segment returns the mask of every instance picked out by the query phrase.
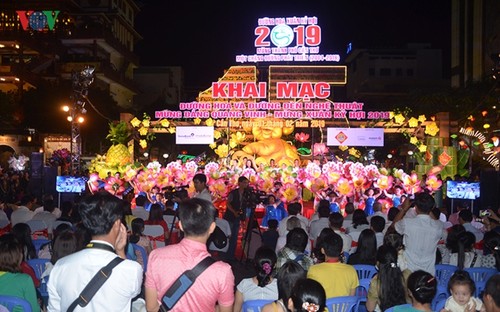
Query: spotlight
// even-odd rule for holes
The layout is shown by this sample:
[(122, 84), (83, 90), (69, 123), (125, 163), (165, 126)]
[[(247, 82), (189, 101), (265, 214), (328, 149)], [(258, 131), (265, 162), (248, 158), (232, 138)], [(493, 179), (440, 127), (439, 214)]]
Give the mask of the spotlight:
[(392, 154), (388, 154), (387, 157), (389, 159), (390, 159), (394, 156)]
[(68, 112), (70, 108), (68, 107), (70, 106), (64, 105), (62, 108), (62, 109), (64, 112)]
[(410, 151), (407, 152), (409, 156), (411, 156), (415, 153), (414, 152), (410, 150)]
[(80, 116), (79, 118), (78, 116), (78, 121), (79, 123), (83, 123), (84, 121), (84, 117)]
[(72, 122), (73, 120), (72, 116), (68, 116), (67, 119), (69, 122)]
[(148, 152), (144, 152), (143, 156), (147, 158), (149, 155), (149, 153)]
[(165, 153), (164, 155), (163, 153), (163, 158), (166, 159), (169, 157), (169, 154)]

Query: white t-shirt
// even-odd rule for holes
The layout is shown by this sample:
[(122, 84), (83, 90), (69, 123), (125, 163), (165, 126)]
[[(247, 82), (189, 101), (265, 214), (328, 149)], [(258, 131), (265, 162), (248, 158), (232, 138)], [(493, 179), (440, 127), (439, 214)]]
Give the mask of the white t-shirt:
[(243, 301), (256, 300), (277, 300), (278, 298), (277, 280), (274, 279), (268, 284), (264, 287), (259, 287), (255, 282), (254, 284), (253, 278), (246, 278), (241, 281), (237, 286), (237, 290), (243, 294)]

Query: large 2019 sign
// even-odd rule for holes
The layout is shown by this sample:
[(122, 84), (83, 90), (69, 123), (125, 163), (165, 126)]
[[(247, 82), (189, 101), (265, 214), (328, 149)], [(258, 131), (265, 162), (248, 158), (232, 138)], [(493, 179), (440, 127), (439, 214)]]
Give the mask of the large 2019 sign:
[(257, 37), (255, 41), (255, 47), (265, 47), (270, 46), (268, 36), (273, 44), (278, 47), (288, 47), (296, 36), (296, 46), (318, 46), (321, 42), (321, 28), (317, 25), (299, 26), (292, 28), (285, 24), (280, 24), (271, 29), (267, 26), (260, 26), (255, 29), (255, 33)]
[(16, 11), (19, 17), (20, 22), (24, 30), (28, 30), (30, 28), (37, 31), (43, 31), (47, 26), (50, 31), (55, 27), (55, 22), (60, 12), (61, 11), (34, 11)]

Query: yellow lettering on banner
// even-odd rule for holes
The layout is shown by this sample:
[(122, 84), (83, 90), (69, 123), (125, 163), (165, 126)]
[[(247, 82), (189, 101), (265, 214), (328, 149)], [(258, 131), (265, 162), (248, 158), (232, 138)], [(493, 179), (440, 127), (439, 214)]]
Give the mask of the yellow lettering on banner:
[(307, 128), (309, 127), (309, 123), (308, 121), (300, 120), (295, 122), (295, 127), (300, 128)]
[(216, 122), (216, 126), (219, 127), (227, 127), (228, 125), (228, 121), (226, 120), (221, 119), (217, 119)]

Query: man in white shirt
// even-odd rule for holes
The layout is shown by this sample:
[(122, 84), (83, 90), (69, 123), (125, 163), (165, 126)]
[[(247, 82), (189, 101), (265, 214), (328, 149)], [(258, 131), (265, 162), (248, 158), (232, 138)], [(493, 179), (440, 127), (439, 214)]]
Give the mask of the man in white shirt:
[[(93, 277), (105, 266), (118, 256), (125, 259), (114, 268), (106, 281), (99, 289), (86, 307), (87, 311), (126, 312), (131, 311), (131, 300), (140, 293), (143, 276), (143, 271), (141, 265), (135, 261), (126, 259), (125, 248), (127, 241), (127, 234), (125, 226), (120, 222), (123, 215), (123, 201), (108, 193), (97, 193), (82, 200), (79, 209), (83, 224), (89, 231), (92, 236), (92, 241), (85, 249), (58, 260), (51, 272), (47, 287), (49, 295), (48, 312), (67, 311), (71, 304), (77, 299)], [(78, 305), (75, 311), (82, 311)]]
[(39, 220), (44, 222), (47, 226), (48, 234), (49, 234), (49, 238), (52, 237), (53, 229), (53, 224), (56, 220), (57, 218), (53, 213), (55, 206), (54, 200), (50, 199), (44, 200), (43, 211), (34, 214), (32, 220)]
[(330, 228), (337, 234), (342, 238), (343, 244), (343, 250), (341, 251), (345, 252), (350, 253), (352, 245), (352, 237), (344, 232), (346, 230), (342, 230), (343, 226), (344, 218), (339, 212), (335, 212), (331, 214), (330, 213), (329, 220)]
[[(60, 218), (62, 213), (62, 212), (58, 207), (54, 207), (53, 211), (52, 209), (52, 214), (56, 216), (56, 218)], [(46, 200), (53, 200), (55, 203), (55, 201), (52, 194), (48, 194), (44, 195), (42, 199), (44, 204)], [(41, 206), (34, 209), (34, 213), (36, 214), (44, 211), (44, 207), (42, 206)]]
[(36, 200), (33, 196), (29, 195), (24, 195), (21, 200), (20, 205), (12, 212), (11, 217), (11, 222), (12, 226), (16, 225), (18, 223), (25, 223), (33, 218), (34, 214), (32, 210), (36, 201)]
[(415, 206), (416, 217), (410, 218), (404, 218), (405, 214), (409, 211), (413, 201), (408, 198), (402, 203), (400, 211), (394, 220), (393, 225), (396, 231), (402, 235), (404, 240), (405, 249), (403, 254), (410, 271), (423, 270), (431, 274), (435, 275), (435, 264), (437, 244), (443, 236), (443, 224), (441, 221), (432, 219), (429, 214), (435, 203), (434, 198), (426, 192), (416, 193), (413, 202)]
[(372, 215), (368, 217), (368, 222), (374, 216), (379, 216), (383, 218), (384, 218), (385, 222), (387, 222), (387, 216), (382, 210), (383, 208), (382, 203), (381, 203), (377, 201), (373, 204), (373, 211), (374, 211), (373, 215)]
[(148, 220), (149, 218), (149, 213), (145, 208), (146, 200), (147, 200), (146, 196), (142, 195), (138, 195), (136, 198), (136, 205), (135, 209), (132, 210), (132, 214), (135, 216), (144, 220)]
[(459, 223), (463, 225), (466, 231), (473, 233), (476, 238), (476, 242), (483, 240), (484, 234), (478, 229), (471, 224), (471, 223), (473, 219), (473, 215), (471, 211), (469, 210), (464, 209), (459, 212)]
[(311, 222), (309, 232), (309, 238), (315, 242), (317, 238), (323, 229), (329, 227), (329, 218), (328, 220), (330, 213), (329, 202), (326, 200), (321, 200), (318, 206), (318, 213), (319, 219), (312, 221)]
[(196, 174), (193, 178), (194, 187), (196, 191), (195, 196), (194, 194), (193, 198), (198, 198), (206, 200), (210, 202), (212, 202), (212, 197), (209, 190), (208, 190), (206, 185), (207, 179), (205, 174), (199, 173), (200, 174)]
[(307, 229), (309, 222), (309, 220), (305, 217), (299, 214), (302, 209), (302, 207), (300, 203), (297, 202), (288, 204), (288, 210), (289, 216), (281, 220), (278, 227), (278, 231), (280, 236), (285, 236), (287, 232), (287, 219), (293, 216), (297, 217), (300, 220), (301, 224), (301, 228), (303, 228), (307, 233)]

